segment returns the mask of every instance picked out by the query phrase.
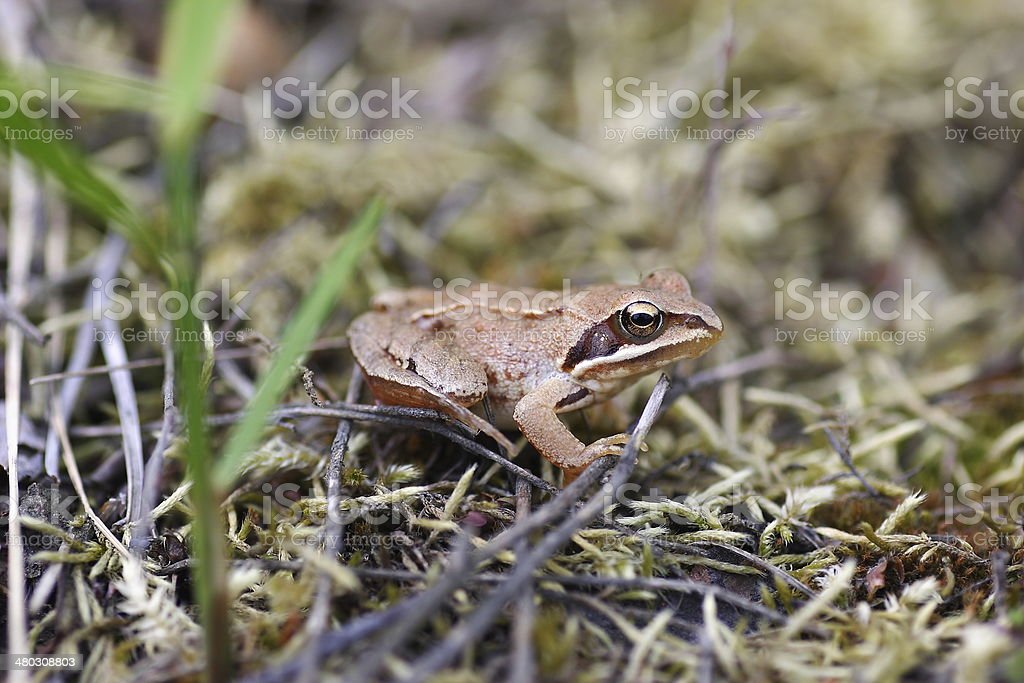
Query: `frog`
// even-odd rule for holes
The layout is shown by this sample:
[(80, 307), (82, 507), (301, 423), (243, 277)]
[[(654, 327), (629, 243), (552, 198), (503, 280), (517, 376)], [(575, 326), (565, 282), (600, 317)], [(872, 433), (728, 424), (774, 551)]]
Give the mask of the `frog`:
[(622, 454), (628, 434), (614, 434), (585, 445), (558, 416), (610, 399), (644, 377), (684, 359), (696, 359), (716, 344), (723, 334), (723, 323), (711, 307), (696, 299), (685, 276), (671, 269), (653, 271), (634, 285), (600, 284), (558, 294), (532, 289), (513, 289), (485, 283), (470, 284), (461, 290), (419, 288), (385, 291), (373, 298), (370, 310), (354, 319), (347, 330), (350, 348), (375, 399), (382, 404), (434, 409), (491, 438), (509, 455), (517, 450), (502, 430), (517, 429), (535, 449), (563, 474), (563, 486), (573, 482), (596, 458)]

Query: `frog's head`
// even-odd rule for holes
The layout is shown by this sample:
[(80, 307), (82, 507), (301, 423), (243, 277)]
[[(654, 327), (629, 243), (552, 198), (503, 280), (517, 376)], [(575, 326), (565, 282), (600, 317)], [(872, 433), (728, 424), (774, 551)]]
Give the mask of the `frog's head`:
[(579, 320), (579, 332), (562, 362), (562, 369), (581, 381), (624, 380), (645, 375), (681, 359), (698, 357), (718, 341), (723, 332), (722, 322), (710, 307), (693, 298), (689, 284), (681, 274), (670, 270), (660, 270), (646, 277), (635, 287), (605, 286), (587, 290), (574, 300), (572, 308)]

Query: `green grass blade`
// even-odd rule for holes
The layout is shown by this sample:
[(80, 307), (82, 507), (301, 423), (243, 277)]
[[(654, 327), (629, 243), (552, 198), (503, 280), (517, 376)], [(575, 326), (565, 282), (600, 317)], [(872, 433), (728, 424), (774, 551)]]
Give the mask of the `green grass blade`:
[(29, 89), (49, 92), (53, 83), (57, 84), (59, 93), (70, 93), (66, 103), (69, 110), (80, 116), (84, 109), (87, 115), (97, 110), (115, 110), (154, 113), (167, 102), (163, 92), (151, 78), (126, 72), (118, 74), (106, 73), (71, 64), (59, 63), (48, 63), (43, 67), (13, 70), (0, 66), (0, 88), (19, 98)]
[(255, 445), (263, 433), (267, 416), (277, 403), (296, 373), (296, 364), (316, 335), (335, 302), (338, 293), (348, 285), (354, 273), (359, 259), (371, 242), (383, 212), (383, 201), (376, 197), (368, 204), (343, 237), (331, 258), (322, 266), (316, 282), (301, 304), (284, 333), (278, 352), (246, 410), (243, 418), (230, 435), (223, 458), (216, 464), (215, 479), (218, 486), (225, 490), (233, 483), (245, 456)]
[(113, 110), (157, 113), (159, 108), (166, 105), (167, 99), (164, 93), (151, 78), (131, 73), (104, 73), (70, 64), (48, 64), (46, 75), (58, 79), (62, 89), (78, 91), (72, 101), (76, 106), (81, 105), (91, 110)]
[(204, 104), (211, 93), (211, 87), (219, 73), (229, 41), (232, 20), (240, 6), (239, 0), (178, 0), (171, 7), (167, 15), (161, 59), (161, 83), (167, 94), (166, 104), (161, 109), (163, 124), (161, 129), (164, 148), (189, 146), (203, 116)]
[[(236, 0), (176, 0), (167, 11), (160, 63), (160, 85), (166, 94), (166, 102), (159, 108), (161, 153), (171, 227), (168, 259), (171, 283), (190, 301), (199, 278), (200, 260), (197, 233), (196, 171), (193, 145), (204, 116), (204, 106), (219, 72), (232, 27), (230, 23), (239, 4)], [(190, 307), (176, 326), (176, 354), (180, 371), (178, 382), (189, 440), (187, 454), (195, 513), (193, 520), (193, 547), (197, 562), (193, 571), (196, 593), (203, 620), (206, 655), (205, 679), (209, 681), (228, 680), (232, 675), (225, 547), (219, 508), (221, 498), (212, 478), (213, 465), (205, 421), (208, 410), (202, 370), (205, 348), (199, 336), (202, 326)]]
[[(134, 246), (144, 251), (147, 257), (155, 260), (159, 253), (157, 237), (144, 227), (138, 211), (112, 183), (105, 179), (73, 143), (61, 137), (68, 132), (53, 126), (49, 118), (31, 118), (18, 108), (0, 119), (0, 146), (10, 152), (17, 153), (31, 163), (41, 172), (53, 178), (71, 201), (123, 232)], [(0, 78), (16, 94), (29, 89), (12, 76), (8, 66), (0, 64)]]

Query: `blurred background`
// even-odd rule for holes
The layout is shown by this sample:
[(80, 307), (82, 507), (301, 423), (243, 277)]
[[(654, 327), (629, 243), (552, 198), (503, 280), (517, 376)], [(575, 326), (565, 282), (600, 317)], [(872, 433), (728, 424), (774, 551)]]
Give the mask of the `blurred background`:
[[(1019, 449), (1024, 338), (1024, 94), (1024, 14), (1024, 2), (938, 0), (802, 2), (411, 1), (343, 2), (244, 2), (219, 41), (227, 62), (197, 133), (200, 285), (249, 290), (246, 327), (275, 341), (329, 249), (362, 205), (379, 193), (391, 208), (321, 336), (337, 339), (378, 290), (460, 278), (560, 290), (563, 283), (632, 282), (657, 267), (679, 269), (725, 321), (726, 337), (709, 355), (680, 369), (682, 376), (762, 353), (755, 389), (737, 380), (695, 393), (658, 423), (643, 470), (667, 497), (707, 487), (749, 467), (748, 489), (781, 505), (791, 487), (830, 483), (847, 472), (819, 429), (821, 421), (838, 420), (850, 442), (871, 444), (853, 454), (865, 477), (897, 500), (914, 489), (930, 494), (911, 533), (963, 532), (940, 517), (947, 483), (1023, 493), (1024, 453)], [(152, 115), (160, 100), (152, 91), (164, 27), (163, 2), (54, 0), (26, 3), (34, 17), (25, 47), (6, 62), (29, 75), (41, 64), (79, 90), (56, 126), (139, 206), (155, 231), (172, 230)], [(76, 207), (49, 201), (48, 225), (63, 225), (68, 263), (58, 291), (77, 307), (106, 232), (104, 222)], [(802, 281), (806, 297), (824, 285), (839, 293), (898, 294), (896, 308), (917, 293), (925, 314), (833, 318), (817, 303), (803, 319), (791, 286)], [(229, 367), (209, 392), (218, 411), (238, 410), (266, 360), (256, 355)], [(880, 522), (888, 512), (849, 488), (850, 497), (819, 508), (815, 522), (853, 530), (861, 518)], [(649, 393), (652, 379), (587, 416), (596, 436), (628, 425)], [(73, 415), (77, 438), (112, 418), (110, 386), (90, 379)], [(135, 374), (143, 422), (161, 419), (160, 370), (142, 369)], [(322, 383), (341, 391), (352, 364), (340, 349), (310, 360)], [(54, 287), (30, 286), (18, 305), (33, 320), (44, 320)], [(158, 262), (133, 251), (120, 270), (134, 282), (157, 281)], [(69, 346), (28, 360), (29, 377), (62, 368)], [(110, 456), (110, 439), (79, 444), (90, 471)], [(159, 358), (162, 345), (147, 339), (126, 347), (130, 359)], [(708, 455), (722, 466), (671, 467), (688, 452)], [(356, 461), (372, 479), (395, 453), (386, 453)], [(115, 495), (118, 481), (94, 473), (101, 489)], [(425, 478), (446, 474), (448, 466), (434, 463)], [(988, 544), (965, 536), (977, 553)]]
[[(732, 323), (722, 354), (749, 352), (773, 343), (775, 279), (806, 278), (868, 293), (903, 288), (904, 277), (926, 291), (937, 334), (971, 320), (977, 333), (1001, 320), (1002, 334), (974, 336), (990, 361), (1019, 351), (1019, 290), (1021, 250), (1019, 117), (999, 118), (990, 106), (974, 117), (947, 116), (948, 79), (978, 78), (975, 94), (992, 82), (1012, 93), (1020, 88), (1022, 13), (1017, 3), (839, 2), (819, 11), (796, 3), (521, 3), (513, 7), (468, 2), (342, 3), (288, 1), (247, 3), (224, 38), (228, 64), (201, 139), (204, 273), (208, 278), (241, 277), (276, 283), (259, 300), (260, 330), (271, 335), (288, 303), (286, 287), (303, 288), (325, 245), (369, 194), (383, 188), (395, 207), (375, 253), (363, 264), (361, 290), (345, 293), (345, 303), (356, 311), (372, 289), (465, 276), (516, 285), (559, 286), (565, 276), (578, 283), (633, 280), (657, 266), (686, 272)], [(51, 3), (32, 43), (43, 60), (116, 76), (150, 77), (160, 48), (162, 3), (60, 1)], [(143, 114), (73, 101), (81, 118), (74, 122), (74, 141), (130, 184), (141, 202), (161, 189), (151, 128)], [(653, 85), (668, 94), (726, 89), (722, 118), (666, 116), (668, 95), (652, 106), (639, 92)], [(942, 344), (908, 344), (895, 351), (925, 363), (938, 363), (952, 349)], [(381, 118), (372, 118), (343, 98), (379, 89)], [(74, 231), (72, 256), (87, 254), (96, 233)], [(736, 105), (736, 93), (749, 95), (750, 111)], [(852, 353), (826, 344), (812, 353)], [(975, 139), (979, 125), (997, 139)], [(303, 88), (324, 90), (322, 96), (302, 96)], [(955, 107), (971, 104), (955, 94)]]

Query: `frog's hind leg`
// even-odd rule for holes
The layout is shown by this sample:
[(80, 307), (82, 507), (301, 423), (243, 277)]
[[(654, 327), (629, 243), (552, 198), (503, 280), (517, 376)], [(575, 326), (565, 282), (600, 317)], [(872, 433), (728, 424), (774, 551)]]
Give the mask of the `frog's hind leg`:
[(514, 453), (515, 447), (497, 428), (467, 408), (480, 402), (486, 396), (487, 380), (484, 368), (455, 344), (428, 334), (404, 344), (400, 342), (384, 346), (380, 340), (395, 336), (380, 333), (389, 323), (385, 320), (363, 320), (379, 316), (368, 314), (356, 320), (349, 331), (351, 349), (359, 365), (364, 369), (365, 379), (375, 397), (385, 404), (430, 408), (440, 410), (469, 426), (492, 437), (509, 454)]

